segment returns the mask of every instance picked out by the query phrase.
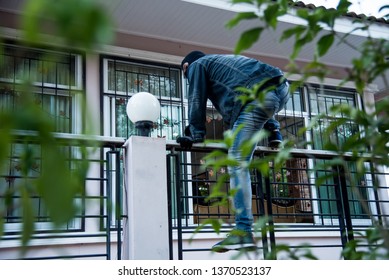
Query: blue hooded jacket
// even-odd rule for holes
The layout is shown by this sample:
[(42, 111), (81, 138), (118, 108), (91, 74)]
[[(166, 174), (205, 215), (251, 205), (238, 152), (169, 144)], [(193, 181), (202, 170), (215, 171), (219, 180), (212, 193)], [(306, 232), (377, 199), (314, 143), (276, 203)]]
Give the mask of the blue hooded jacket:
[(202, 57), (191, 63), (188, 68), (186, 74), (189, 84), (188, 100), (189, 104), (188, 112), (189, 130), (194, 142), (202, 142), (206, 133), (205, 128), (207, 99), (209, 99), (217, 110), (222, 116), (224, 121), (230, 129), (232, 127), (242, 109), (242, 104), (237, 97), (243, 93), (236, 88), (241, 87), (250, 88), (259, 83), (272, 78), (283, 76), (283, 72), (278, 68), (254, 59), (239, 55), (228, 55), (210, 54)]

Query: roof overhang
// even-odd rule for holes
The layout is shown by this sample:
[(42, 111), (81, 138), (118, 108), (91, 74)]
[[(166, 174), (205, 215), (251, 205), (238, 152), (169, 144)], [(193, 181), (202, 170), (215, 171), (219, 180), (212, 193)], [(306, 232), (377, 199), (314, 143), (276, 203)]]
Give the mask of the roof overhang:
[[(253, 10), (252, 6), (241, 4), (232, 5), (229, 0), (129, 0), (98, 0), (115, 22), (117, 34), (114, 46), (125, 48), (153, 52), (157, 52), (180, 58), (193, 49), (199, 49), (209, 53), (229, 53), (233, 51), (240, 35), (243, 31), (261, 24), (258, 20), (243, 22), (236, 27), (230, 30), (225, 27), (226, 22), (233, 18), (237, 12)], [(293, 48), (293, 40), (288, 40), (280, 43), (279, 39), (283, 31), (296, 25), (305, 23), (292, 14), (281, 18), (276, 30), (269, 30), (262, 33), (261, 39), (244, 54), (261, 59), (274, 64), (282, 68), (286, 65)], [(360, 30), (354, 32), (347, 39), (349, 44), (340, 44), (333, 48), (321, 60), (334, 69), (334, 77), (341, 77), (345, 70), (351, 66), (351, 61), (358, 54), (354, 47), (358, 47), (365, 41), (367, 36), (375, 38), (389, 38), (389, 24), (377, 22), (372, 24), (369, 34)], [(22, 14), (22, 7), (24, 0), (0, 1), (0, 13), (18, 15)], [(352, 31), (356, 26), (352, 24), (353, 18), (345, 17), (336, 22), (336, 30), (342, 34)], [(313, 45), (304, 48), (297, 59), (301, 64), (312, 60), (314, 53)], [(377, 81), (379, 91), (384, 87), (382, 81)]]

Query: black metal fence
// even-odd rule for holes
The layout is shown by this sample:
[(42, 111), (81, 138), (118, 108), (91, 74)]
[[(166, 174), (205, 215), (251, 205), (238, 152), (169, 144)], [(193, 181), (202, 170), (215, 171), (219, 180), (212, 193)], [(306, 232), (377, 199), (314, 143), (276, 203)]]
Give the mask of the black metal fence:
[[(378, 171), (367, 159), (363, 164), (366, 171), (363, 176), (357, 176), (355, 163), (350, 156), (346, 165), (321, 168), (322, 164), (333, 158), (335, 154), (328, 152), (296, 149), (292, 151), (292, 158), (280, 167), (276, 168), (270, 159), (267, 163), (270, 167), (267, 177), (253, 169), (252, 176), (252, 201), (259, 251), (258, 258), (267, 258), (274, 255), (278, 246), (290, 237), (300, 239), (310, 235), (316, 235), (315, 241), (309, 244), (289, 244), (291, 249), (305, 248), (331, 250), (344, 248), (348, 242), (359, 238), (373, 223), (384, 224), (388, 219), (389, 201), (388, 197), (389, 189), (386, 183), (387, 173)], [(60, 231), (51, 229), (42, 210), (37, 217), (39, 227), (35, 231), (29, 244), (32, 254), (28, 253), (22, 257), (11, 252), (21, 237), (20, 222), (22, 218), (18, 212), (10, 211), (5, 218), (4, 233), (0, 240), (0, 259), (122, 259), (123, 222), (126, 217), (123, 208), (123, 165), (122, 156), (124, 139), (107, 137), (95, 137), (91, 140), (86, 137), (59, 133), (57, 139), (65, 147), (74, 149), (91, 142), (99, 144), (88, 147), (92, 150), (87, 159), (91, 170), (85, 182), (85, 195), (76, 198), (82, 207), (75, 219)], [(168, 141), (167, 146), (168, 197), (170, 245), (170, 259), (184, 259), (191, 258), (191, 254), (210, 251), (210, 245), (199, 241), (203, 236), (216, 232), (208, 223), (211, 219), (222, 219), (221, 233), (228, 233), (234, 226), (234, 209), (227, 199), (226, 204), (220, 204), (217, 197), (210, 201), (206, 199), (221, 177), (224, 181), (219, 186), (222, 193), (230, 190), (225, 168), (204, 168), (202, 160), (204, 155), (215, 149), (222, 148), (215, 145), (195, 146), (190, 152), (184, 151), (173, 141)], [(3, 171), (0, 177), (4, 186), (9, 187), (19, 179), (18, 174)], [(258, 147), (255, 155), (256, 159), (265, 159), (276, 151), (263, 147)], [(78, 153), (71, 152), (69, 156), (69, 162), (80, 160)], [(194, 240), (189, 247), (188, 236), (193, 236)], [(27, 138), (21, 134), (19, 138), (24, 144)], [(12, 198), (16, 201), (20, 198), (15, 194)], [(53, 252), (48, 245), (57, 248)], [(14, 157), (13, 164), (19, 159)]]
[[(52, 226), (39, 196), (31, 197), (34, 211), (35, 226), (31, 239), (28, 243), (26, 253), (21, 256), (22, 223), (23, 219), (22, 212), (16, 207), (8, 207), (4, 213), (4, 232), (0, 240), (0, 259), (120, 259), (122, 242), (122, 174), (121, 169), (122, 146), (125, 139), (108, 137), (90, 137), (83, 135), (76, 135), (57, 133), (56, 138), (60, 147), (68, 156), (66, 160), (71, 168), (74, 163), (84, 160), (88, 162), (89, 171), (85, 180), (84, 195), (74, 198), (80, 209), (73, 220), (59, 229)], [(18, 191), (18, 180), (34, 180), (40, 174), (33, 174), (28, 178), (22, 177), (15, 167), (20, 161), (20, 154), (12, 152), (12, 148), (9, 162), (0, 174), (1, 186), (0, 199), (3, 206), (6, 198), (15, 205), (21, 200)], [(15, 141), (14, 145), (33, 145), (29, 148), (40, 149), (35, 142), (33, 133), (19, 132), (14, 135)], [(80, 146), (88, 149), (87, 157), (81, 158), (79, 152)], [(44, 156), (37, 158), (38, 165)], [(40, 171), (39, 165), (35, 170)]]
[[(300, 239), (308, 235), (316, 235), (315, 242), (310, 244), (289, 245), (291, 249), (307, 248), (318, 250), (322, 249), (340, 251), (351, 241), (364, 235), (365, 230), (373, 226), (373, 221), (381, 225), (388, 217), (389, 202), (388, 197), (389, 190), (385, 178), (388, 174), (381, 172), (367, 160), (363, 163), (366, 171), (363, 176), (358, 176), (356, 170), (356, 162), (345, 156), (348, 164), (323, 168), (325, 162), (334, 158), (336, 154), (331, 152), (295, 149), (292, 153), (292, 157), (283, 166), (275, 168), (271, 159), (268, 163), (270, 167), (267, 177), (253, 169), (252, 176), (252, 195), (253, 212), (257, 232), (260, 255), (264, 258), (275, 255), (276, 247), (289, 237)], [(190, 152), (180, 151), (179, 147), (171, 144), (168, 155), (169, 173), (172, 177), (169, 183), (172, 191), (170, 205), (172, 220), (172, 229), (177, 235), (177, 245), (174, 254), (179, 259), (184, 259), (197, 251), (210, 251), (209, 247), (197, 247), (193, 241), (189, 246), (184, 237), (190, 235), (201, 239), (202, 234), (215, 232), (209, 220), (223, 220), (220, 232), (228, 232), (233, 228), (234, 218), (233, 207), (228, 200), (223, 204), (219, 204), (216, 198), (210, 201), (207, 197), (221, 176), (225, 176), (226, 169), (202, 168), (201, 159), (212, 148), (195, 147)], [(263, 147), (258, 147), (254, 157), (264, 159), (276, 151)], [(220, 188), (227, 193), (229, 189), (228, 179), (224, 181)], [(286, 237), (281, 241), (278, 236)], [(192, 163), (188, 164), (188, 156)]]

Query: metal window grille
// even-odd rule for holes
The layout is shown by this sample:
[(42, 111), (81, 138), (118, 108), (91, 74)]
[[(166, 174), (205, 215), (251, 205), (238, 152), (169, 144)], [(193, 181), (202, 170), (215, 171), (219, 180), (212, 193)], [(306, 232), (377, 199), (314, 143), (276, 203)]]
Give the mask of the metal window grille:
[(123, 137), (127, 138), (135, 133), (135, 128), (128, 118), (126, 112), (126, 106), (129, 99), (135, 93), (144, 91), (149, 92), (157, 97), (161, 104), (161, 111), (159, 119), (154, 123), (154, 127), (151, 136), (156, 137), (165, 137), (168, 139), (174, 139), (181, 134), (183, 122), (183, 105), (181, 85), (181, 75), (178, 67), (167, 65), (137, 62), (130, 60), (101, 56), (102, 74), (102, 83), (103, 115), (104, 135)]
[[(11, 43), (0, 44), (0, 112), (16, 112), (23, 109), (27, 98), (31, 104), (43, 112), (52, 121), (55, 132), (76, 133), (81, 132), (81, 103), (83, 84), (81, 77), (83, 76), (82, 61), (82, 54), (58, 50), (50, 50), (26, 47)], [(16, 206), (20, 204), (21, 195), (16, 187), (25, 180), (38, 177), (41, 172), (43, 153), (39, 145), (31, 143), (13, 143), (9, 149), (8, 156), (8, 161), (1, 171), (0, 190), (0, 200), (3, 204), (7, 193), (11, 194), (11, 205)], [(21, 220), (20, 207), (7, 207), (5, 219), (11, 232), (18, 231)], [(47, 212), (39, 196), (31, 194), (35, 210), (34, 214), (38, 222), (47, 223)], [(34, 154), (34, 162), (26, 177), (21, 175), (21, 158), (27, 150)], [(64, 152), (71, 157), (76, 153), (74, 149), (64, 147)], [(19, 129), (26, 130), (35, 129), (28, 124), (24, 124)], [(68, 225), (68, 228), (75, 228), (77, 225)], [(41, 229), (45, 229), (44, 224)]]

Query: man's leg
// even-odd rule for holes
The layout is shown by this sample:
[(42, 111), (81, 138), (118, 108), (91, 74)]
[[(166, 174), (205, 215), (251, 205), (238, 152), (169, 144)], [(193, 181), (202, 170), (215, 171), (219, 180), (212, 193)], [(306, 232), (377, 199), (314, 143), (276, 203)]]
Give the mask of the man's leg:
[(251, 102), (246, 107), (250, 110), (243, 110), (233, 127), (233, 131), (239, 130), (232, 146), (229, 151), (229, 156), (237, 160), (238, 166), (229, 168), (230, 178), (230, 185), (231, 189), (236, 189), (236, 194), (233, 200), (236, 211), (235, 219), (236, 225), (236, 229), (241, 235), (234, 234), (234, 231), (224, 240), (214, 245), (212, 249), (217, 252), (224, 252), (230, 249), (239, 249), (241, 248), (252, 249), (256, 248), (251, 229), (253, 220), (252, 209), (252, 193), (249, 169), (247, 167), (253, 156), (256, 144), (252, 142), (249, 153), (242, 154), (242, 144), (247, 143), (253, 136), (257, 132), (264, 127), (265, 123), (271, 128), (272, 124), (279, 130), (279, 123), (274, 120), (268, 121), (275, 113), (280, 111), (285, 105), (289, 97), (288, 91), (289, 86), (286, 81), (274, 91), (268, 93), (262, 106), (258, 106), (256, 101)]
[(264, 125), (264, 129), (266, 129), (270, 134), (268, 137), (268, 146), (272, 148), (278, 148), (280, 145), (283, 139), (282, 135), (280, 132), (280, 126), (278, 121), (273, 118), (270, 118)]
[(251, 110), (244, 110), (238, 118), (233, 127), (233, 132), (237, 132), (236, 137), (232, 146), (229, 150), (229, 156), (237, 161), (237, 166), (231, 166), (228, 168), (230, 176), (230, 188), (235, 191), (233, 199), (233, 203), (235, 210), (235, 228), (227, 238), (213, 246), (213, 251), (220, 252), (224, 252), (233, 249), (242, 249), (251, 250), (256, 248), (252, 233), (253, 214), (252, 213), (252, 192), (250, 175), (250, 171), (248, 165), (252, 158), (257, 143), (251, 143), (248, 152), (242, 154), (242, 145), (247, 145), (249, 140), (261, 129), (268, 118), (267, 114), (261, 111), (254, 101), (252, 105), (256, 106)]
[[(264, 125), (264, 129), (266, 129), (270, 134), (268, 138), (268, 146), (272, 148), (279, 148), (280, 145), (283, 139), (282, 135), (280, 132), (280, 125), (278, 121), (274, 119), (274, 114)], [(286, 80), (285, 82), (278, 86), (275, 91), (271, 98), (274, 98), (273, 101), (278, 104), (278, 108), (276, 109), (274, 113), (277, 113), (285, 107), (290, 97), (289, 92), (289, 84)]]

